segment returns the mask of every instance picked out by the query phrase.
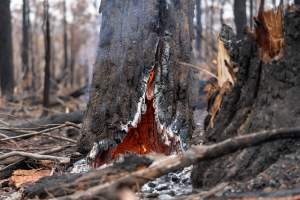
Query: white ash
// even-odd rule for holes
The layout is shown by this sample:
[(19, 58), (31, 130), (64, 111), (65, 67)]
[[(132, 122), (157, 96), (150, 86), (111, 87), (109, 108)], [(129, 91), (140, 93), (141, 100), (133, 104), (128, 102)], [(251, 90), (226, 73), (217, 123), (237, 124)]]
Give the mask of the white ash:
[(187, 167), (182, 170), (176, 172), (172, 172), (145, 184), (142, 188), (142, 194), (143, 198), (147, 198), (166, 199), (174, 199), (179, 196), (184, 195), (190, 194), (192, 191), (192, 186), (190, 177), (192, 168), (192, 166), (188, 167)]
[(90, 171), (91, 168), (88, 163), (86, 159), (82, 159), (74, 163), (73, 167), (71, 169), (70, 173), (78, 174), (79, 173), (84, 173)]

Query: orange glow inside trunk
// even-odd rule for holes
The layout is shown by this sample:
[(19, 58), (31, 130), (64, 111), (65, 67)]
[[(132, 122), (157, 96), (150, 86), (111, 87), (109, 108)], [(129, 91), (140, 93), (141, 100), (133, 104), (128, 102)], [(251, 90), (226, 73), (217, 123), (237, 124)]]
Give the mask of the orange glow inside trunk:
[(170, 152), (170, 147), (165, 144), (161, 141), (161, 137), (159, 136), (157, 123), (155, 119), (155, 110), (153, 105), (154, 99), (153, 91), (154, 87), (154, 83), (155, 75), (154, 69), (151, 70), (149, 78), (147, 82), (146, 96), (145, 101), (147, 108), (146, 113), (142, 114), (141, 119), (137, 126), (138, 127), (129, 128), (127, 134), (122, 143), (119, 144), (112, 152), (112, 159), (116, 158), (118, 155), (123, 154), (127, 152), (131, 152), (139, 154), (146, 154), (152, 152), (162, 153), (169, 154)]
[(171, 153), (173, 149), (177, 147), (178, 143), (174, 138), (170, 138), (171, 145), (166, 145), (162, 139), (159, 132), (164, 132), (165, 130), (158, 131), (159, 129), (158, 125), (155, 119), (155, 109), (153, 105), (154, 99), (154, 93), (153, 95), (155, 74), (154, 68), (150, 73), (149, 80), (148, 78), (145, 98), (145, 102), (147, 109), (145, 113), (141, 115), (141, 118), (137, 126), (138, 127), (128, 127), (128, 132), (127, 134), (121, 143), (117, 145), (114, 149), (110, 149), (97, 157), (96, 162), (94, 166), (99, 166), (111, 160), (116, 158), (120, 155), (128, 153), (145, 154), (153, 152), (166, 154), (167, 155)]

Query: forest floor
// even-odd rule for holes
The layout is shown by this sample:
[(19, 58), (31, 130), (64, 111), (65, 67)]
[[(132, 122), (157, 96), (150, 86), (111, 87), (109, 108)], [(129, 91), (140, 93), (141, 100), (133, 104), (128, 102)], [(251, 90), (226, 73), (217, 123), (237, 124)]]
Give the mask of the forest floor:
[[(44, 111), (41, 104), (32, 103), (32, 99), (21, 100), (23, 101), (9, 102), (2, 101), (0, 108), (0, 157), (10, 152), (16, 151), (37, 154), (42, 154), (60, 157), (69, 157), (76, 152), (76, 144), (79, 137), (79, 132), (80, 125), (72, 124), (68, 125), (63, 124), (52, 124), (53, 121), (51, 117), (46, 117), (42, 116)], [(0, 199), (14, 199), (12, 194), (24, 186), (34, 182), (44, 176), (68, 172), (68, 167), (62, 168), (54, 162), (42, 160), (38, 161), (33, 159), (25, 159), (19, 156), (13, 156), (4, 159), (0, 159)], [(84, 109), (86, 104), (84, 98), (72, 99), (56, 102), (56, 105), (47, 110), (49, 116), (56, 116), (65, 115), (70, 112)], [(23, 134), (37, 134), (24, 138), (15, 138)], [(36, 124), (41, 119), (45, 119), (45, 124), (44, 122)]]
[[(80, 160), (76, 158), (76, 141), (79, 139), (80, 129), (80, 125), (68, 126), (59, 127), (65, 124), (48, 124), (41, 126), (34, 125), (30, 128), (23, 128), (19, 126), (42, 118), (43, 108), (39, 105), (33, 105), (27, 101), (22, 102), (14, 103), (5, 102), (5, 106), (0, 107), (0, 157), (12, 151), (17, 151), (51, 155), (58, 157), (68, 157), (75, 158), (69, 165), (60, 165), (55, 162), (42, 160), (27, 159), (17, 156), (10, 157), (5, 159), (0, 159), (0, 200), (5, 199), (20, 199), (23, 187), (34, 183), (39, 179), (45, 176), (58, 175), (74, 173), (84, 173), (91, 170), (84, 158)], [(273, 164), (258, 175), (247, 180), (222, 183), (212, 188), (208, 188), (201, 190), (193, 190), (190, 175), (191, 175), (192, 165), (181, 170), (169, 173), (145, 184), (137, 194), (141, 199), (199, 199), (199, 197), (214, 199), (220, 197), (242, 199), (246, 196), (269, 196), (270, 194), (280, 196), (300, 193), (296, 188), (300, 186), (300, 150), (292, 154), (284, 154)], [(84, 110), (86, 99), (79, 99), (66, 101), (51, 109), (50, 115), (59, 115), (74, 111), (79, 109)], [(194, 118), (196, 122), (196, 130), (193, 139), (193, 144), (200, 144), (203, 131), (203, 122), (206, 115), (204, 108), (202, 108), (194, 111)], [(11, 139), (14, 137), (26, 133), (38, 133), (32, 137)]]

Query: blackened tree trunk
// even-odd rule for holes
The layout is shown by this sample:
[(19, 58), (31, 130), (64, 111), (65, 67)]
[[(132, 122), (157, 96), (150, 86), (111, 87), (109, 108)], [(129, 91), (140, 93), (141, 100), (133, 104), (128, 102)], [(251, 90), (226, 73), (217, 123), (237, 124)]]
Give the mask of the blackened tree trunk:
[[(284, 20), (285, 54), (281, 60), (275, 60), (268, 64), (264, 63), (258, 58), (256, 45), (250, 38), (244, 40), (240, 43), (233, 42), (231, 48), (230, 54), (234, 62), (238, 63), (239, 69), (237, 76), (237, 81), (231, 92), (227, 93), (223, 98), (223, 102), (216, 119), (214, 128), (209, 128), (205, 134), (205, 143), (215, 143), (237, 135), (248, 134), (256, 131), (288, 127), (300, 127), (300, 106), (299, 102), (300, 96), (300, 62), (299, 58), (300, 54), (300, 36), (297, 30), (300, 25), (300, 11), (291, 11), (286, 13)], [(299, 147), (300, 141), (295, 139), (272, 142), (256, 147), (249, 148), (227, 156), (206, 162), (202, 162), (195, 166), (192, 173), (193, 183), (195, 187), (211, 187), (223, 181), (242, 181), (256, 178), (257, 182), (252, 180), (246, 184), (245, 190), (263, 189), (269, 187), (279, 187), (279, 182), (283, 181), (281, 174), (286, 175), (287, 167), (279, 166), (270, 169), (270, 165), (274, 163), (280, 158), (287, 159), (284, 154), (291, 153), (295, 153), (299, 155)], [(288, 159), (284, 161), (284, 166), (293, 166)], [(269, 173), (266, 171), (274, 169), (277, 173)], [(228, 41), (235, 41), (235, 38), (229, 38)], [(256, 176), (263, 171), (262, 176)]]
[(22, 65), (23, 77), (24, 81), (27, 77), (29, 72), (29, 42), (30, 38), (29, 31), (30, 24), (29, 11), (29, 1), (27, 0), (23, 0), (22, 19)]
[(300, 0), (295, 0), (295, 4), (300, 6)]
[[(190, 85), (193, 78), (193, 74), (190, 68), (185, 67), (179, 62), (190, 62), (191, 54), (191, 35), (188, 24), (189, 6), (184, 0), (175, 1), (155, 0), (127, 0), (123, 1), (115, 0), (107, 0), (101, 2), (102, 21), (100, 39), (97, 61), (95, 66), (90, 99), (85, 116), (82, 132), (82, 136), (79, 142), (79, 148), (81, 152), (86, 153), (90, 151), (94, 142), (98, 142), (100, 152), (109, 149), (117, 144), (121, 143), (128, 134), (128, 129), (135, 127), (140, 120), (141, 115), (145, 115), (150, 109), (155, 110), (155, 123), (160, 124), (162, 129), (171, 131), (181, 137), (183, 147), (190, 138), (193, 128), (191, 100), (189, 96), (191, 89)], [(148, 100), (147, 86), (150, 79), (153, 86), (153, 103), (145, 105), (146, 96)]]
[[(51, 48), (51, 43), (50, 28), (49, 9), (49, 4), (48, 0), (44, 0), (44, 34), (45, 54), (45, 61), (44, 78), (44, 82), (43, 101), (43, 105), (46, 109), (47, 108), (49, 107), (50, 89), (50, 78), (51, 72), (50, 74)], [(44, 114), (47, 114), (47, 111), (45, 111)]]
[(247, 24), (246, 7), (246, 0), (234, 0), (234, 20), (236, 28), (237, 38), (240, 39), (242, 38), (244, 34), (244, 30)]
[(201, 1), (203, 0), (196, 0), (196, 20), (197, 24), (196, 29), (196, 48), (198, 51), (201, 50), (202, 30), (203, 30), (202, 25), (202, 21), (200, 20), (202, 20), (201, 16), (202, 18)]
[(10, 97), (13, 95), (14, 83), (13, 56), (12, 53), (12, 32), (11, 17), (10, 4), (10, 0), (3, 0), (0, 4), (0, 11), (1, 15), (0, 20), (0, 78), (1, 96), (5, 96)]

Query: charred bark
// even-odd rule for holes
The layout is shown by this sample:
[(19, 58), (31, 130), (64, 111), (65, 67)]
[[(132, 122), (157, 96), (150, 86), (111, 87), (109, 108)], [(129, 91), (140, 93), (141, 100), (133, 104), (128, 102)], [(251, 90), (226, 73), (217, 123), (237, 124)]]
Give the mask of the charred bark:
[[(153, 107), (156, 126), (163, 132), (167, 131), (178, 135), (182, 141), (182, 145), (187, 144), (193, 128), (191, 100), (189, 96), (191, 82), (193, 78), (193, 74), (190, 69), (183, 66), (178, 62), (182, 61), (189, 62), (191, 55), (191, 35), (189, 25), (189, 6), (182, 1), (148, 0), (137, 1), (133, 0), (121, 1), (112, 0), (108, 1), (102, 1), (100, 9), (102, 13), (102, 21), (98, 56), (95, 68), (91, 91), (91, 95), (84, 121), (81, 138), (78, 145), (81, 152), (88, 153), (96, 141), (100, 152), (108, 152), (122, 142), (132, 128), (138, 128), (138, 124), (152, 106)], [(149, 86), (153, 91), (153, 96), (150, 105), (147, 103)], [(151, 71), (154, 72), (153, 82), (151, 86), (148, 83)], [(155, 127), (152, 133), (156, 135)]]
[[(295, 12), (287, 12), (284, 18), (285, 40), (285, 56), (280, 60), (274, 60), (268, 64), (261, 61), (257, 54), (257, 48), (254, 41), (250, 39), (245, 39), (238, 45), (234, 42), (228, 47), (233, 61), (239, 65), (239, 71), (237, 75), (237, 81), (232, 91), (225, 95), (218, 115), (217, 115), (214, 128), (208, 129), (205, 135), (205, 144), (219, 142), (231, 137), (244, 134), (255, 131), (283, 127), (300, 127), (300, 105), (298, 100), (300, 97), (299, 89), (300, 91), (300, 62), (299, 58), (300, 54), (300, 37), (296, 30), (300, 27), (299, 11)], [(283, 140), (269, 143), (259, 147), (255, 147), (235, 153), (231, 155), (199, 164), (194, 167), (192, 175), (193, 183), (194, 187), (209, 187), (223, 181), (239, 180), (239, 181), (253, 178), (259, 173), (266, 169), (280, 157), (280, 155), (296, 151), (300, 141), (295, 139), (293, 140)], [(234, 38), (230, 38), (229, 41), (234, 41)]]

